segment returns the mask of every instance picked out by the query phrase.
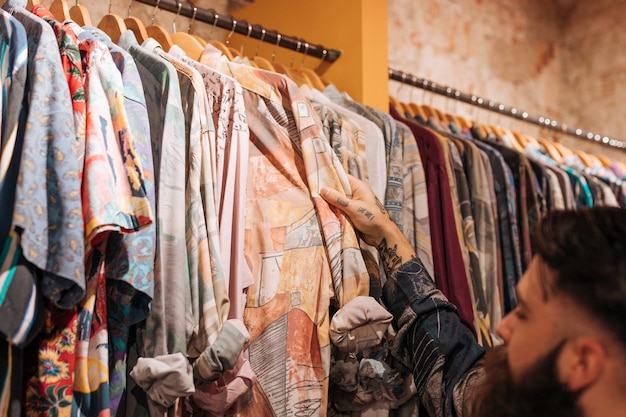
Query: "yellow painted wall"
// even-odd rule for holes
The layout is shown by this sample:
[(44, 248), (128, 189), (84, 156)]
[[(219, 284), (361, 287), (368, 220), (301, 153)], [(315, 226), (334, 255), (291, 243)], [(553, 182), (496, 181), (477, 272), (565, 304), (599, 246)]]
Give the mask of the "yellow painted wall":
[[(306, 41), (342, 51), (341, 57), (323, 74), (323, 78), (331, 82), (339, 89), (346, 92), (356, 100), (382, 110), (388, 111), (388, 63), (387, 0), (255, 0), (255, 2), (233, 13), (235, 17)], [(243, 36), (235, 34), (231, 40), (231, 46), (238, 48), (243, 43), (243, 54), (252, 57), (259, 45), (259, 55), (270, 59), (275, 53), (275, 60), (287, 65), (302, 66), (315, 69), (321, 60), (290, 51), (284, 48), (276, 48), (266, 43), (260, 44), (254, 39), (245, 40)]]

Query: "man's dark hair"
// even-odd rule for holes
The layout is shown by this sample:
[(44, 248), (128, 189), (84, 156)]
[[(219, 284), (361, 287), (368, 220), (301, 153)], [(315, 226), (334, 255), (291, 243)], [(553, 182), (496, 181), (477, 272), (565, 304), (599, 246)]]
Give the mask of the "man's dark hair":
[(612, 333), (626, 350), (626, 210), (610, 207), (598, 207), (574, 211), (568, 210), (557, 210), (549, 213), (539, 222), (534, 237), (534, 250), (549, 267), (556, 272), (556, 280), (550, 287), (550, 293), (560, 293), (569, 297), (599, 322), (604, 329)]

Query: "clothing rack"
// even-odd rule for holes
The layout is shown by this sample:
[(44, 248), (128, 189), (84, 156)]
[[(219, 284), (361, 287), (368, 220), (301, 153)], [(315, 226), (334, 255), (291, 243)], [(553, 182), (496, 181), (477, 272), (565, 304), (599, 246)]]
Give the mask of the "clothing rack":
[(161, 9), (188, 17), (194, 20), (205, 22), (218, 27), (256, 39), (295, 51), (310, 56), (320, 58), (322, 62), (331, 63), (335, 62), (341, 55), (342, 51), (327, 48), (322, 45), (310, 43), (304, 40), (282, 34), (276, 31), (266, 29), (259, 25), (251, 25), (247, 22), (243, 20), (237, 20), (233, 17), (229, 15), (218, 14), (214, 9), (208, 9), (197, 7), (192, 3), (188, 1), (183, 2), (172, 0), (136, 0), (142, 3), (154, 6)]
[(626, 150), (626, 142), (615, 139), (578, 128), (574, 128), (550, 118), (542, 116), (536, 116), (529, 113), (518, 108), (509, 106), (487, 99), (472, 94), (464, 93), (456, 89), (438, 84), (432, 81), (414, 76), (397, 70), (389, 69), (389, 79), (436, 93), (457, 100), (514, 118), (559, 132), (565, 133), (570, 135), (595, 141), (604, 145), (619, 149)]

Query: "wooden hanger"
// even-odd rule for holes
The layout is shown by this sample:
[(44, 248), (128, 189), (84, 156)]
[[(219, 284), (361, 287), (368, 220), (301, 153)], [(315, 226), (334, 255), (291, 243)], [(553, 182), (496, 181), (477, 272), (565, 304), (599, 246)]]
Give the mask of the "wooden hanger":
[(522, 148), (524, 150), (530, 141), (528, 137), (517, 131), (511, 131), (517, 142)]
[(279, 62), (273, 62), (273, 65), (276, 71), (277, 72), (288, 76), (288, 68), (283, 64)]
[(76, 1), (75, 5), (70, 8), (69, 11), (70, 18), (80, 26), (93, 26), (88, 9), (84, 6), (80, 4)]
[(176, 32), (171, 35), (171, 39), (174, 44), (180, 47), (187, 55), (195, 60), (199, 60), (201, 56), (204, 49), (203, 45), (193, 36), (191, 34), (184, 32)]
[(537, 138), (537, 140), (543, 147), (551, 158), (558, 162), (563, 162), (563, 158), (561, 154), (551, 141), (548, 140), (543, 138)]
[(491, 128), (491, 126), (480, 123), (477, 123), (477, 124), (481, 130), (486, 134), (484, 135), (492, 134), (490, 135), (496, 136), (496, 134)]
[(594, 167), (594, 162), (590, 156), (584, 152), (580, 150), (575, 150), (574, 149), (573, 154), (577, 155), (585, 167), (590, 168)]
[(228, 58), (229, 61), (232, 61), (234, 58), (230, 50), (221, 42), (214, 40), (209, 40), (207, 43), (212, 45), (219, 50), (224, 56)]
[(415, 117), (413, 110), (411, 108), (408, 103), (404, 102), (399, 102), (401, 110), (403, 111), (403, 116), (407, 117), (405, 116), (408, 114), (411, 118)]
[(194, 36), (203, 47), (206, 46), (207, 42), (206, 40), (199, 36), (194, 34), (191, 35)]
[(109, 13), (103, 16), (99, 23), (97, 27), (106, 33), (111, 39), (113, 43), (117, 43), (122, 33), (127, 30), (126, 26), (123, 19), (119, 16), (115, 14), (110, 13), (111, 9), (111, 3), (109, 3)]
[(277, 71), (273, 64), (268, 60), (260, 56), (255, 56), (253, 60), (256, 64), (257, 64), (258, 68), (263, 69), (274, 72), (278, 72)]
[(611, 168), (612, 164), (612, 160), (609, 158), (603, 155), (600, 155), (596, 154), (595, 156), (605, 168)]
[(425, 120), (427, 121), (432, 117), (438, 120), (438, 117), (436, 113), (433, 108), (427, 105), (422, 105), (420, 106), (422, 110), (422, 111), (426, 117)]
[(555, 147), (557, 148), (564, 159), (570, 157), (574, 155), (574, 152), (570, 149), (558, 142), (552, 142)]
[(139, 19), (137, 17), (131, 16), (131, 7), (134, 0), (130, 0), (128, 7), (128, 17), (124, 18), (124, 23), (127, 29), (132, 31), (138, 43), (141, 44), (149, 37), (147, 33), (146, 28), (143, 22)]
[(49, 10), (55, 18), (58, 21), (62, 22), (66, 20), (71, 18), (70, 16), (68, 4), (67, 4), (66, 0), (53, 0), (50, 5)]
[(145, 26), (141, 20), (134, 16), (130, 16), (126, 18), (125, 17), (124, 22), (128, 30), (130, 30), (133, 32), (138, 43), (141, 44), (149, 37)]
[(170, 34), (160, 25), (153, 24), (147, 27), (146, 26), (146, 31), (149, 37), (153, 38), (160, 44), (164, 51), (168, 51), (174, 43), (172, 39)]
[(441, 122), (447, 126), (449, 126), (450, 122), (450, 121), (446, 115), (440, 110), (436, 108), (433, 108), (433, 109), (437, 115), (437, 119)]
[(459, 122), (461, 127), (464, 129), (470, 130), (472, 126), (471, 122), (465, 117), (464, 116), (456, 115), (456, 117)]
[(167, 53), (173, 44), (173, 42), (169, 33), (169, 32), (159, 25), (154, 23), (156, 14), (159, 6), (160, 0), (157, 0), (157, 3), (151, 17), (151, 25), (146, 27), (146, 32), (148, 36), (156, 40)]
[(325, 86), (318, 74), (310, 68), (302, 67), (298, 71), (302, 72), (307, 75), (312, 84), (313, 87), (320, 91), (324, 90)]
[(412, 111), (412, 114), (414, 114), (414, 117), (421, 116), (422, 120), (427, 121), (428, 117), (420, 106), (412, 102), (408, 104)]
[(523, 152), (525, 146), (523, 146), (513, 132), (509, 129), (505, 127), (499, 127), (499, 128), (502, 133), (504, 137), (504, 135), (510, 140), (510, 144), (513, 149), (519, 152)]
[(389, 97), (390, 103), (398, 112), (400, 112), (402, 108), (399, 101), (394, 97), (390, 95)]
[(176, 23), (181, 11), (182, 6), (182, 2), (178, 1), (178, 10), (175, 18), (173, 24), (173, 33), (170, 35), (173, 45), (177, 45), (179, 47), (184, 51), (186, 55), (194, 59), (195, 60), (199, 60), (202, 54), (204, 48), (198, 41), (198, 40), (189, 33), (185, 32), (177, 31), (177, 27)]

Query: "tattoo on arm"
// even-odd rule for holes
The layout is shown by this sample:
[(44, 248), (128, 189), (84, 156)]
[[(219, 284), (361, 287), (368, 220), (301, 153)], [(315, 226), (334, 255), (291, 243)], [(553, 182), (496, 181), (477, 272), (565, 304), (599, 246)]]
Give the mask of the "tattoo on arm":
[(357, 212), (363, 214), (368, 220), (372, 220), (374, 218), (374, 214), (370, 212), (370, 211), (362, 207), (357, 208)]
[(379, 252), (384, 269), (387, 275), (391, 275), (402, 263), (402, 257), (397, 255), (397, 243), (393, 248), (389, 248), (385, 237), (379, 244), (377, 248)]
[(337, 199), (337, 203), (344, 207), (347, 207), (349, 203), (350, 202), (346, 199), (342, 197), (340, 197)]

